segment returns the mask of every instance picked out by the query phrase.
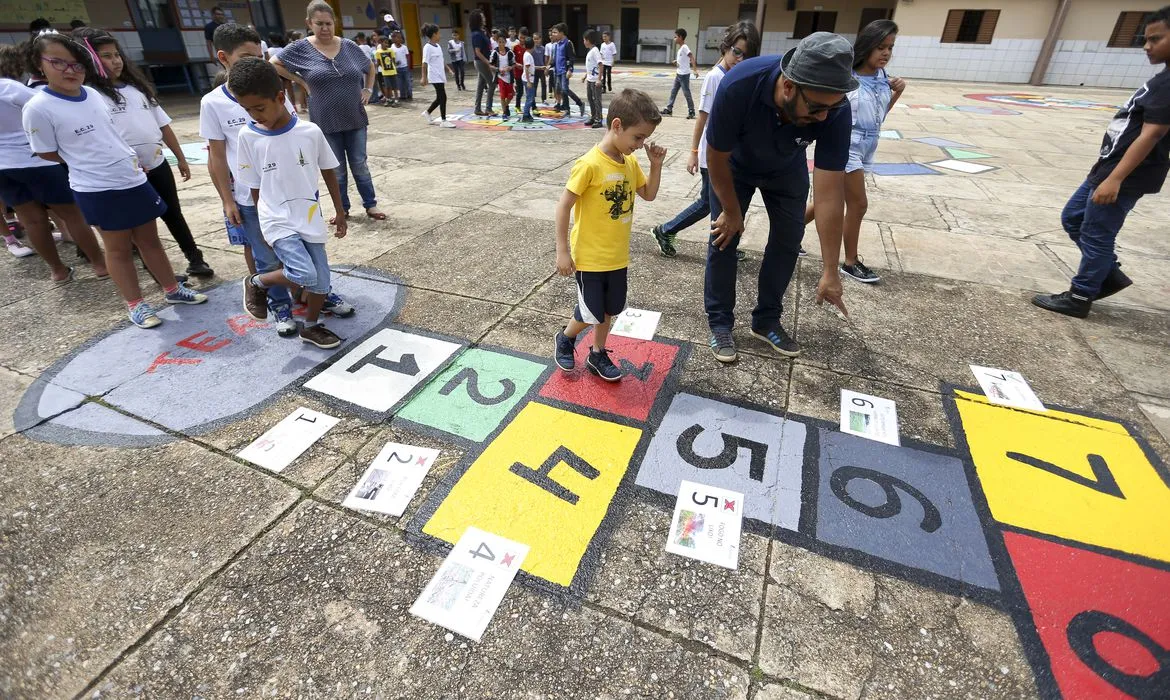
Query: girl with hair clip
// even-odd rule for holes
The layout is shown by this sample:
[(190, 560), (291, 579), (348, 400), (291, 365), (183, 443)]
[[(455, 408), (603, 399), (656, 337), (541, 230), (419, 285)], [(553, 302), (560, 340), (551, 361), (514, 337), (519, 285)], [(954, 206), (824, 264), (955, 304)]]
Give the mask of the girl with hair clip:
[(111, 81), (123, 100), (122, 104), (109, 103), (115, 129), (135, 152), (150, 184), (166, 203), (166, 211), (161, 218), (188, 261), (187, 274), (199, 277), (210, 277), (215, 274), (205, 260), (182, 213), (173, 171), (162, 150), (163, 142), (176, 157), (178, 168), (184, 182), (191, 180), (190, 168), (170, 125), (171, 119), (159, 105), (154, 87), (133, 62), (127, 61), (120, 45), (114, 37), (103, 30), (86, 27), (73, 31), (73, 37), (83, 42), (88, 50), (96, 56), (97, 76)]
[[(845, 257), (839, 268), (842, 274), (864, 283), (873, 284), (880, 281), (880, 277), (864, 264), (858, 253), (861, 224), (868, 206), (864, 174), (871, 172), (883, 122), (906, 87), (905, 80), (887, 75), (885, 68), (891, 58), (899, 27), (893, 21), (884, 19), (871, 22), (859, 33), (854, 45), (853, 73), (859, 82), (859, 88), (847, 94), (852, 109), (852, 132), (848, 160), (845, 170), (845, 192), (846, 210), (843, 233)], [(814, 202), (806, 207), (806, 225), (814, 220)]]
[(101, 279), (108, 276), (102, 251), (92, 230), (85, 222), (69, 187), (68, 174), (63, 166), (40, 159), (33, 154), (22, 124), (22, 108), (39, 93), (20, 82), (21, 75), (26, 72), (27, 46), (0, 46), (0, 199), (12, 207), (25, 230), (28, 241), (49, 267), (52, 281), (64, 283), (72, 279), (74, 270), (61, 262), (49, 224), (49, 208), (75, 232), (75, 241), (92, 263), (95, 274)]
[[(48, 85), (23, 106), (23, 125), (33, 151), (43, 159), (69, 166), (69, 183), (75, 199), (87, 221), (98, 228), (105, 246), (109, 271), (128, 308), (129, 321), (142, 328), (151, 328), (162, 322), (143, 297), (132, 255), (132, 247), (137, 247), (146, 266), (163, 287), (167, 304), (202, 304), (208, 298), (176, 281), (173, 268), (157, 236), (156, 218), (166, 212), (166, 206), (141, 169), (136, 154), (115, 130), (106, 97), (116, 105), (125, 105), (125, 99), (95, 68), (95, 58), (83, 45), (61, 34), (44, 34), (34, 40), (30, 54), (35, 66), (45, 75)], [(92, 85), (84, 85), (89, 75)]]

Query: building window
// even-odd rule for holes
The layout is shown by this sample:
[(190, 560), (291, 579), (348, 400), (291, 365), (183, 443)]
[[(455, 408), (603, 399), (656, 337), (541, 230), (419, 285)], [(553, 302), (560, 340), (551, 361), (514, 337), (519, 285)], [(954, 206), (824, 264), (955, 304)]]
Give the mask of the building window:
[(1128, 11), (1120, 13), (1108, 43), (1108, 47), (1119, 48), (1125, 48), (1142, 47), (1144, 43), (1144, 36), (1142, 32), (1149, 16), (1154, 13), (1141, 11)]
[(886, 19), (890, 19), (893, 13), (893, 9), (883, 8), (863, 8), (860, 21), (858, 28), (858, 33), (868, 25), (874, 21)]
[(797, 11), (793, 35), (792, 39), (801, 39), (817, 31), (834, 32), (837, 13), (832, 11)]
[(962, 43), (991, 44), (1000, 12), (999, 10), (950, 10), (947, 19), (941, 39), (942, 43)]

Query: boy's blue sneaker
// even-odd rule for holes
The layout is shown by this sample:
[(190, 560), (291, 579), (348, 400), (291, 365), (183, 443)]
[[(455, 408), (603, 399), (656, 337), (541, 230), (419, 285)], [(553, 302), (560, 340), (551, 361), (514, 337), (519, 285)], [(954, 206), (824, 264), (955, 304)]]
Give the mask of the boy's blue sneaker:
[(717, 329), (713, 330), (709, 338), (709, 345), (715, 358), (719, 361), (725, 363), (730, 363), (736, 361), (738, 356), (732, 334), (731, 329)]
[(346, 302), (337, 294), (330, 292), (326, 297), (325, 301), (322, 308), (322, 313), (327, 313), (339, 318), (346, 318), (354, 315), (355, 311), (354, 307)]
[(298, 325), (289, 308), (283, 306), (275, 309), (274, 314), (276, 320), (275, 325), (278, 335), (282, 337), (291, 337), (298, 334)]
[(559, 368), (565, 371), (572, 371), (575, 367), (575, 338), (570, 338), (560, 331), (556, 335), (554, 341), (554, 355), (555, 361)]
[(591, 349), (587, 359), (587, 367), (589, 371), (608, 382), (616, 382), (622, 380), (622, 372), (609, 358), (610, 351), (606, 348), (599, 351)]
[(802, 351), (801, 347), (794, 339), (790, 337), (782, 326), (778, 322), (775, 327), (766, 331), (753, 328), (751, 330), (752, 335), (765, 341), (778, 353), (787, 357), (796, 357), (800, 355)]
[(153, 308), (147, 302), (143, 301), (137, 304), (133, 309), (129, 310), (128, 315), (131, 322), (135, 325), (141, 328), (151, 328), (161, 324), (162, 320), (158, 318)]
[(190, 289), (180, 283), (174, 292), (165, 295), (165, 300), (171, 304), (201, 304), (208, 301), (208, 296)]

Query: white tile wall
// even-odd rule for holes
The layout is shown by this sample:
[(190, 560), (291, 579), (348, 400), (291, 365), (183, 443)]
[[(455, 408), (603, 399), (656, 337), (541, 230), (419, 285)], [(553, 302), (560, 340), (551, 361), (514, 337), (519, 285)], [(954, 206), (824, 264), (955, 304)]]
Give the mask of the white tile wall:
[(189, 58), (206, 60), (210, 59), (210, 54), (208, 53), (205, 36), (203, 30), (196, 30), (194, 31), (183, 31), (182, 33), (187, 52)]
[(1020, 39), (995, 39), (988, 45), (941, 43), (937, 36), (899, 36), (889, 68), (890, 73), (906, 77), (987, 82), (1027, 83), (1042, 45), (1042, 40)]
[(1058, 40), (1044, 81), (1049, 84), (1079, 86), (1136, 88), (1157, 72), (1161, 67), (1150, 65), (1141, 49), (1108, 48), (1106, 41)]
[(143, 50), (140, 35), (135, 31), (114, 31), (110, 33), (117, 39), (130, 60), (135, 61), (141, 61), (143, 57)]

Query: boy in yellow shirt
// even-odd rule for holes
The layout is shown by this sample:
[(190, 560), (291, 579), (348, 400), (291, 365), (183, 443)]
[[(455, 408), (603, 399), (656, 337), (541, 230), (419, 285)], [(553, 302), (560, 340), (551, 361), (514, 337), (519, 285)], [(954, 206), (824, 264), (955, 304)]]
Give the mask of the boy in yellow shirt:
[(397, 71), (393, 48), (388, 37), (383, 36), (380, 40), (380, 47), (374, 51), (374, 56), (381, 75), (382, 91), (385, 96), (381, 103), (385, 106), (394, 106), (398, 105), (397, 94)]
[[(610, 104), (607, 119), (607, 130), (600, 143), (576, 161), (556, 209), (556, 227), (557, 271), (564, 276), (575, 274), (579, 302), (566, 328), (555, 336), (555, 361), (562, 370), (571, 371), (575, 366), (575, 343), (578, 335), (590, 325), (595, 325), (593, 344), (586, 362), (587, 369), (605, 381), (616, 382), (622, 378), (621, 370), (612, 362), (605, 346), (612, 318), (625, 310), (631, 227), (635, 193), (646, 201), (655, 199), (659, 186), (663, 161), (667, 152), (664, 147), (646, 142), (663, 118), (650, 96), (639, 90), (625, 89)], [(652, 167), (648, 178), (642, 170), (633, 152), (644, 147)], [(573, 216), (571, 237), (569, 227), (570, 211)]]

